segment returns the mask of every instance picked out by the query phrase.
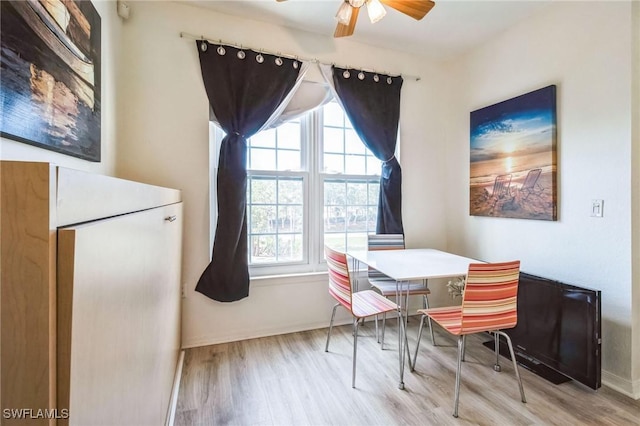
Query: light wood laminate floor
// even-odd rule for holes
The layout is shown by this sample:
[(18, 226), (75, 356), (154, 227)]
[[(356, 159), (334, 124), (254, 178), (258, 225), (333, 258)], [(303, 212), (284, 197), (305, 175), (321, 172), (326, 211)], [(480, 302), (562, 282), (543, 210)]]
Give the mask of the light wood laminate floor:
[[(398, 390), (398, 351), (395, 321), (388, 322), (384, 352), (376, 342), (373, 321), (368, 321), (359, 331), (356, 390), (351, 388), (352, 335), (350, 326), (334, 327), (329, 352), (324, 352), (327, 329), (317, 330), (189, 349), (186, 353), (179, 393), (175, 425), (437, 425), (460, 424), (501, 425), (640, 425), (640, 403), (604, 386), (596, 392), (574, 382), (554, 385), (520, 367), (527, 403), (521, 403), (517, 383), (509, 360), (501, 357), (502, 373), (493, 371), (493, 352), (480, 344), (490, 338), (483, 336), (470, 336), (467, 340), (466, 361), (463, 365), (458, 420), (452, 414), (456, 359), (456, 340), (436, 327), (436, 347), (432, 346), (428, 334), (423, 335), (415, 373), (405, 372), (405, 390)], [(414, 349), (418, 320), (412, 317), (409, 328), (410, 344)]]

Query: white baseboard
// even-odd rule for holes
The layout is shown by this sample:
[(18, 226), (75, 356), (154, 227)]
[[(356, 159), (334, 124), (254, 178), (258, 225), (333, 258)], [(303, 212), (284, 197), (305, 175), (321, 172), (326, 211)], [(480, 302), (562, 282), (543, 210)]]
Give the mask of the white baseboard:
[[(287, 327), (273, 327), (261, 329), (256, 329), (248, 330), (227, 335), (204, 335), (193, 338), (183, 344), (183, 349), (219, 344), (264, 337), (291, 333), (311, 330), (328, 327), (328, 320), (323, 321), (303, 324), (293, 324)], [(351, 319), (337, 319), (333, 322), (335, 326), (342, 325), (351, 324)]]
[(168, 412), (166, 419), (165, 426), (173, 426), (174, 424), (179, 392), (180, 385), (184, 360), (185, 351), (181, 349), (179, 356), (174, 377), (174, 381), (170, 398)]
[(622, 378), (612, 373), (602, 370), (602, 384), (620, 393), (630, 397), (636, 400), (640, 400), (640, 380), (633, 381)]
[[(284, 327), (280, 325), (262, 328), (253, 328), (249, 330), (236, 330), (228, 334), (211, 334), (196, 336), (182, 343), (182, 349), (206, 346), (210, 345), (234, 342), (238, 341), (272, 336), (318, 329), (323, 328), (328, 328), (329, 319), (325, 317), (322, 321), (318, 321), (298, 324), (291, 324)], [(348, 325), (352, 323), (351, 317), (345, 312), (341, 313), (337, 313), (334, 322), (334, 326)], [(417, 315), (414, 309), (409, 315), (412, 317)], [(396, 318), (390, 318), (392, 321)]]

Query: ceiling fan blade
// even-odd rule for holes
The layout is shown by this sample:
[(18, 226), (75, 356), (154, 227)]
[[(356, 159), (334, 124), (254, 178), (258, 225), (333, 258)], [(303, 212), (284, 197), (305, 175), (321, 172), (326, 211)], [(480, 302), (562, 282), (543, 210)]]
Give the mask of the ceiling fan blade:
[(349, 36), (353, 35), (355, 29), (356, 23), (360, 9), (361, 8), (352, 8), (352, 12), (350, 20), (348, 25), (340, 24), (339, 22), (334, 33), (334, 38)]
[(428, 0), (380, 0), (380, 2), (409, 16), (417, 20), (422, 19), (435, 5), (434, 1)]

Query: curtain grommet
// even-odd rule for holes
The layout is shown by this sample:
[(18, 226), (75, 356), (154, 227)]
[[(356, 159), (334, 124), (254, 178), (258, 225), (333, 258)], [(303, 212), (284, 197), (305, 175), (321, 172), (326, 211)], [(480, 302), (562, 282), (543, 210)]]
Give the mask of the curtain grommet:
[(373, 79), (376, 83), (379, 82), (380, 79), (378, 75), (376, 73), (373, 77)]
[(264, 58), (262, 54), (259, 53), (256, 57), (256, 61), (261, 64), (262, 63), (264, 62)]
[(364, 72), (360, 71), (358, 74), (358, 79), (362, 81), (363, 80), (365, 79), (365, 75)]
[(297, 60), (296, 59), (293, 63), (293, 67), (294, 69), (298, 69), (299, 68), (299, 64)]
[(350, 78), (350, 72), (347, 70), (345, 70), (342, 75), (344, 75), (342, 76), (346, 79)]
[(275, 64), (278, 66), (281, 66), (283, 64), (283, 60), (279, 57), (278, 56), (275, 60)]
[(239, 50), (237, 53), (237, 57), (242, 60), (243, 59), (245, 59), (246, 55), (244, 51), (243, 50)]
[(202, 52), (206, 52), (208, 49), (208, 44), (204, 39), (200, 44), (200, 49)]
[(387, 80), (386, 80), (389, 85), (391, 85), (393, 80), (392, 79), (391, 77), (387, 77)]
[(226, 53), (226, 49), (222, 46), (218, 46), (218, 48), (216, 49), (217, 53), (221, 56), (224, 56)]

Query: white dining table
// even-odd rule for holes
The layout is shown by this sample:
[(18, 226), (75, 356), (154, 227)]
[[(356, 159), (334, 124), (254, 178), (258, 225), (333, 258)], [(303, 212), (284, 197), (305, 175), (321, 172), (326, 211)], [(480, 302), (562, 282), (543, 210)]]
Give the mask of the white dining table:
[[(375, 269), (396, 281), (396, 300), (401, 301), (408, 291), (408, 285), (410, 281), (452, 277), (466, 276), (470, 263), (484, 263), (477, 260), (434, 249), (404, 249), (402, 250), (378, 250), (374, 251), (354, 250), (346, 253), (356, 261)], [(398, 309), (400, 328), (398, 338), (400, 379), (399, 388), (404, 390), (404, 366), (408, 347), (402, 343), (405, 338), (407, 318), (402, 312), (401, 302)]]

